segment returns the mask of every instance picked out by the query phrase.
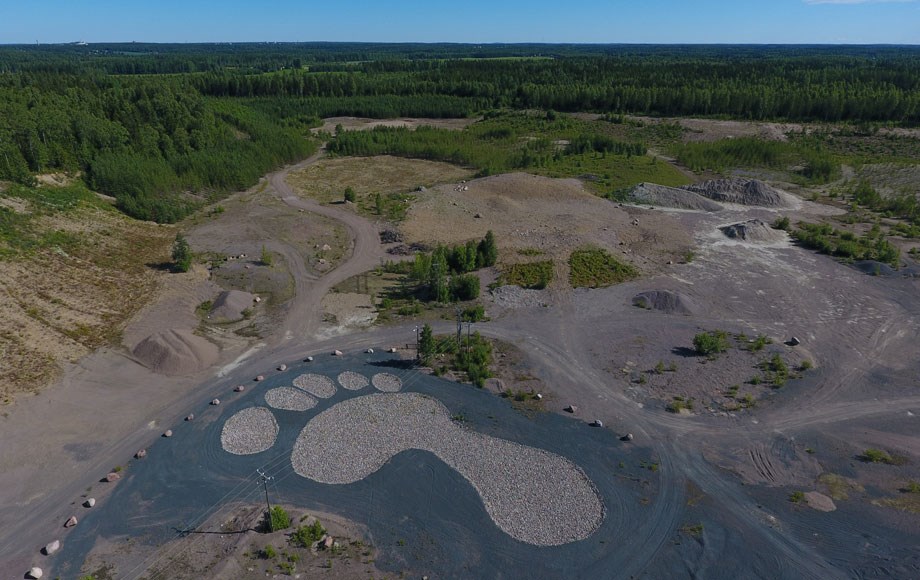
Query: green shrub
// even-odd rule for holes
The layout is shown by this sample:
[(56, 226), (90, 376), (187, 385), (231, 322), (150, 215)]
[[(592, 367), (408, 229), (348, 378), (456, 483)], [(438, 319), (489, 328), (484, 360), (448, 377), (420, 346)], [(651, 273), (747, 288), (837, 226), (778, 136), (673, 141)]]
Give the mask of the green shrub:
[(273, 559), (277, 557), (277, 553), (273, 546), (267, 544), (260, 552), (259, 554), (262, 559)]
[(351, 186), (345, 188), (344, 195), (344, 201), (354, 203), (356, 200), (356, 192)]
[(188, 272), (191, 266), (192, 260), (192, 253), (189, 245), (183, 234), (177, 234), (173, 245), (172, 256), (175, 270), (179, 272)]
[(289, 528), (291, 525), (291, 520), (289, 515), (283, 507), (279, 506), (274, 506), (269, 513), (270, 521), (270, 531), (277, 531)]
[(872, 448), (867, 448), (859, 458), (866, 462), (892, 464), (892, 457), (887, 453), (881, 450)]
[(326, 530), (318, 520), (312, 524), (298, 527), (290, 536), (290, 541), (293, 545), (305, 548), (309, 547), (314, 543), (318, 541), (326, 534)]
[(712, 357), (719, 353), (725, 352), (729, 348), (727, 333), (721, 330), (700, 333), (694, 336), (693, 341), (694, 348), (698, 354), (706, 356)]
[(796, 491), (791, 493), (789, 497), (789, 501), (793, 503), (800, 503), (805, 501), (805, 496), (804, 492), (800, 491)]

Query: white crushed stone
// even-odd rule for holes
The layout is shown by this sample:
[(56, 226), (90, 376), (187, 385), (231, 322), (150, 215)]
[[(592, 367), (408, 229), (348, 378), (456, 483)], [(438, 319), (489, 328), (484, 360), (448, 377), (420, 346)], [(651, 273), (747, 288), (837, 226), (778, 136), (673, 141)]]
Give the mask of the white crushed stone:
[(267, 391), (264, 397), (267, 404), (274, 409), (296, 411), (306, 411), (316, 406), (318, 401), (314, 398), (300, 390), (290, 387), (280, 387)]
[(316, 374), (309, 373), (303, 374), (294, 379), (293, 384), (296, 387), (316, 397), (325, 399), (334, 395), (337, 389), (333, 381), (327, 377)]
[(340, 385), (345, 389), (354, 391), (363, 389), (369, 385), (368, 379), (363, 375), (359, 373), (351, 371), (345, 371), (338, 375), (337, 379)]
[(294, 446), (291, 465), (299, 475), (327, 484), (347, 484), (361, 480), (382, 467), (396, 454), (411, 448), (431, 451), (470, 482), (478, 492), (487, 512), (499, 528), (520, 541), (541, 546), (559, 545), (587, 538), (600, 526), (605, 516), (605, 508), (593, 484), (579, 467), (561, 456), (542, 450), (494, 438), (463, 428), (451, 420), (447, 408), (432, 398), (416, 393), (370, 395), (344, 401), (319, 414), (303, 429)]
[(398, 376), (388, 373), (377, 373), (372, 378), (372, 382), (375, 388), (383, 392), (392, 393), (400, 391), (402, 387), (402, 381)]
[(251, 407), (239, 411), (227, 420), (223, 427), (221, 434), (221, 443), (224, 450), (234, 455), (249, 455), (259, 453), (268, 449), (274, 444), (279, 431), (279, 427), (270, 409), (263, 407)]

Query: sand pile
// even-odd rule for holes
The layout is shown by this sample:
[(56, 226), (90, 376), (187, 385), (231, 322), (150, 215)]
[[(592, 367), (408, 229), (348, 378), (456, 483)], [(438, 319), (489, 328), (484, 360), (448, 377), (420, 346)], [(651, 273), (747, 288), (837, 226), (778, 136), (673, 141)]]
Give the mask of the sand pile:
[(696, 307), (690, 299), (680, 293), (664, 290), (651, 290), (636, 295), (633, 299), (633, 304), (638, 307), (659, 311), (669, 314), (691, 315), (696, 312)]
[(189, 330), (167, 330), (148, 337), (135, 346), (132, 353), (140, 363), (157, 373), (168, 375), (180, 375), (193, 373), (214, 364), (218, 358), (218, 347), (203, 338), (195, 335)]
[(679, 188), (675, 188), (648, 183), (641, 183), (634, 188), (630, 194), (631, 199), (638, 203), (661, 207), (665, 207), (712, 212), (720, 211), (724, 208), (717, 203), (696, 193)]
[(210, 319), (215, 322), (234, 322), (240, 320), (244, 317), (244, 311), (252, 307), (255, 296), (249, 293), (236, 290), (223, 291), (214, 302), (210, 313)]
[(792, 196), (758, 180), (739, 178), (710, 180), (682, 187), (681, 189), (698, 194), (704, 197), (720, 202), (752, 206), (785, 208), (794, 206)]
[(763, 221), (758, 219), (753, 219), (745, 222), (737, 223), (719, 228), (729, 238), (744, 241), (758, 243), (774, 243), (784, 241), (787, 236), (785, 232), (781, 230), (773, 229), (770, 225)]

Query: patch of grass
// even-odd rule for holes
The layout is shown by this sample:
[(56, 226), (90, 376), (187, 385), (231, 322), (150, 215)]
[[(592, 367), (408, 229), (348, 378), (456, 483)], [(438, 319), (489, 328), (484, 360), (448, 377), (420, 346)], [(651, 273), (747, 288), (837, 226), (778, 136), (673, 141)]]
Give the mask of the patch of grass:
[(694, 537), (701, 537), (704, 530), (704, 527), (702, 523), (696, 524), (686, 524), (679, 529), (680, 532)]
[(622, 263), (604, 249), (591, 246), (585, 246), (572, 252), (569, 259), (570, 271), (570, 283), (575, 288), (585, 287), (596, 288), (605, 287), (631, 280), (640, 274), (632, 265)]
[(522, 256), (533, 257), (543, 255), (546, 253), (536, 248), (522, 248), (517, 250), (517, 253)]
[(680, 396), (674, 396), (672, 400), (666, 406), (666, 411), (673, 413), (679, 413), (683, 410), (693, 411), (694, 405), (692, 399), (685, 399)]
[(549, 260), (535, 262), (514, 264), (507, 267), (501, 275), (500, 284), (505, 285), (516, 285), (523, 288), (538, 289), (543, 289), (553, 280), (553, 262)]
[(905, 457), (885, 452), (885, 451), (873, 448), (867, 448), (858, 458), (862, 461), (869, 463), (880, 463), (897, 466), (903, 465), (908, 461)]
[(793, 503), (801, 503), (805, 501), (805, 496), (804, 492), (800, 491), (796, 491), (789, 494), (788, 500)]

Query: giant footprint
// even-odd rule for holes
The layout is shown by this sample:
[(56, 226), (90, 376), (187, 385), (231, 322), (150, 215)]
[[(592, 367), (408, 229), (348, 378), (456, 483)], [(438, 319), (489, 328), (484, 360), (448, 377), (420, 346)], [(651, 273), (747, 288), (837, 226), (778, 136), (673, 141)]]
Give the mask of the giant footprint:
[[(588, 538), (600, 526), (605, 516), (605, 508), (594, 486), (581, 469), (563, 457), (546, 451), (491, 437), (462, 427), (451, 420), (448, 409), (433, 398), (416, 393), (396, 393), (402, 385), (397, 376), (384, 374), (375, 376), (372, 384), (385, 393), (358, 397), (336, 404), (312, 418), (303, 429), (295, 443), (292, 455), (293, 469), (301, 476), (326, 484), (347, 484), (359, 481), (380, 469), (396, 454), (413, 448), (431, 452), (467, 479), (479, 493), (487, 512), (501, 530), (520, 541), (541, 546), (559, 545)], [(338, 383), (357, 391), (367, 385), (352, 373), (342, 373)], [(295, 386), (305, 386), (313, 393), (313, 385), (329, 385), (318, 374), (294, 380)], [(265, 450), (264, 439), (252, 447), (254, 452)], [(231, 416), (224, 430), (235, 421)], [(224, 446), (230, 453), (240, 453)]]

